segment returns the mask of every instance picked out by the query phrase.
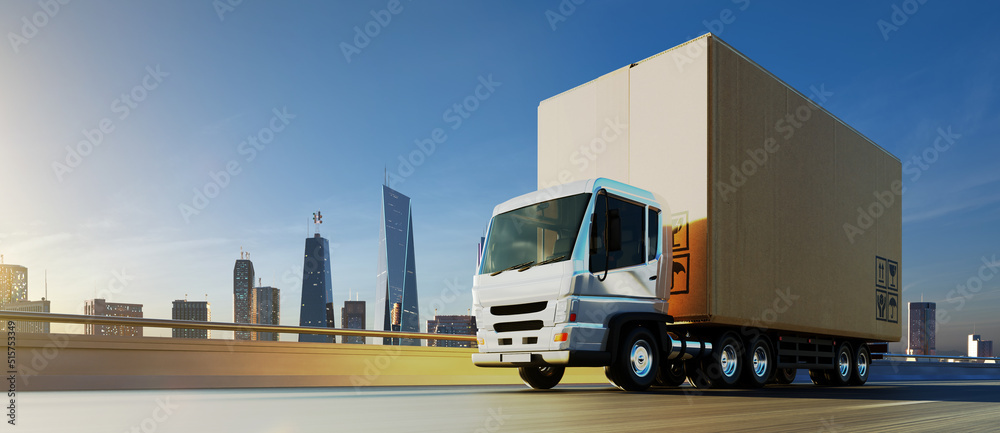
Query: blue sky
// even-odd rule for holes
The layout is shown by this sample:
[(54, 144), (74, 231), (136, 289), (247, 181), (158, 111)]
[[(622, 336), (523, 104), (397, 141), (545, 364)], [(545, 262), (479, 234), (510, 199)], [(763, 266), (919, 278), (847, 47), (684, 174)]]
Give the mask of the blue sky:
[[(536, 108), (541, 100), (710, 31), (799, 90), (820, 84), (833, 93), (825, 107), (908, 164), (904, 177), (903, 301), (929, 300), (949, 316), (938, 324), (938, 350), (961, 349), (974, 324), (985, 338), (1000, 339), (1000, 278), (979, 268), (997, 262), (1000, 209), (997, 83), (1000, 55), (994, 21), (1000, 7), (990, 3), (873, 1), (832, 3), (739, 1), (673, 2), (582, 2), (560, 1), (478, 2), (401, 2), (393, 14), (387, 0), (349, 2), (250, 2), (219, 9), (211, 2), (72, 2), (68, 3), (2, 2), (0, 16), (5, 45), (0, 47), (0, 185), (3, 190), (0, 247), (7, 262), (28, 266), (30, 298), (41, 298), (45, 268), (54, 311), (81, 312), (83, 299), (100, 294), (112, 301), (144, 303), (147, 317), (170, 317), (170, 301), (185, 297), (212, 301), (214, 320), (232, 320), (232, 269), (241, 247), (249, 251), (262, 282), (282, 289), (282, 324), (297, 324), (303, 245), (312, 211), (323, 210), (322, 234), (332, 242), (334, 298), (340, 304), (350, 293), (374, 303), (380, 190), (385, 168), (397, 178), (392, 187), (412, 198), (422, 320), (432, 313), (466, 313), (477, 244), (495, 204), (536, 188)], [(450, 109), (474, 93), (481, 80), (494, 81), (493, 91), (458, 123)], [(437, 127), (440, 141), (412, 170), (401, 165)], [(961, 136), (944, 151), (931, 151), (940, 128)], [(379, 32), (345, 57), (343, 44), (355, 44), (356, 27)], [(77, 160), (66, 150), (89, 137), (98, 144)], [(895, 29), (883, 32), (878, 23), (895, 19)], [(464, 290), (455, 300), (444, 291), (454, 286)], [(198, 202), (195, 188), (213, 197)], [(168, 335), (166, 330), (147, 330), (147, 335)], [(255, 148), (247, 136), (262, 138)]]

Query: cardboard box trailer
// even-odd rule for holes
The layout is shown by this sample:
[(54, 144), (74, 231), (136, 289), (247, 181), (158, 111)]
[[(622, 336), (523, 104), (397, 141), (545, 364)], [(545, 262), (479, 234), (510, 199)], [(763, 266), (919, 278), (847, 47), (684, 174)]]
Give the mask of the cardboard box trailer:
[(668, 312), (679, 322), (740, 326), (877, 341), (899, 341), (901, 334), (901, 161), (819, 106), (832, 94), (819, 83), (803, 95), (713, 35), (707, 34), (543, 101), (538, 108), (538, 189), (577, 180), (606, 177), (663, 195), (673, 211), (673, 285)]

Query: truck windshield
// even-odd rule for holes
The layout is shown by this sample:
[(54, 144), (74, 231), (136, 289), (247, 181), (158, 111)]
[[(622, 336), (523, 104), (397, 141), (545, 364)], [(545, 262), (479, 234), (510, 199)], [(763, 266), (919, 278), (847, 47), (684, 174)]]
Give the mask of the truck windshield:
[(521, 264), (525, 265), (556, 262), (569, 259), (591, 194), (584, 193), (547, 201), (521, 208), (498, 215), (494, 218), (484, 250), (482, 273), (489, 274), (511, 268)]

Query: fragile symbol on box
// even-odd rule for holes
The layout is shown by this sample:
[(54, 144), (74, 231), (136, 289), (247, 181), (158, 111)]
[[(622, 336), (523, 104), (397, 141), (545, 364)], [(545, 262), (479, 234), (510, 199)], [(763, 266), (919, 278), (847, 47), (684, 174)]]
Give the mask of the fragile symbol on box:
[(900, 270), (897, 262), (891, 260), (887, 260), (886, 277), (886, 287), (891, 291), (898, 291), (898, 287), (899, 273)]
[(671, 214), (671, 223), (673, 234), (673, 240), (672, 251), (684, 251), (689, 249), (689, 228), (688, 211)]

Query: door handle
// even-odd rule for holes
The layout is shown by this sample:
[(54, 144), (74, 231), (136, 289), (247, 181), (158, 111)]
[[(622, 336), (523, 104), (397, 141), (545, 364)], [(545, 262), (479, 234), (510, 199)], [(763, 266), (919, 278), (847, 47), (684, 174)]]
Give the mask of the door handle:
[(656, 280), (658, 276), (654, 275), (648, 278), (650, 279), (648, 280), (652, 281)]

